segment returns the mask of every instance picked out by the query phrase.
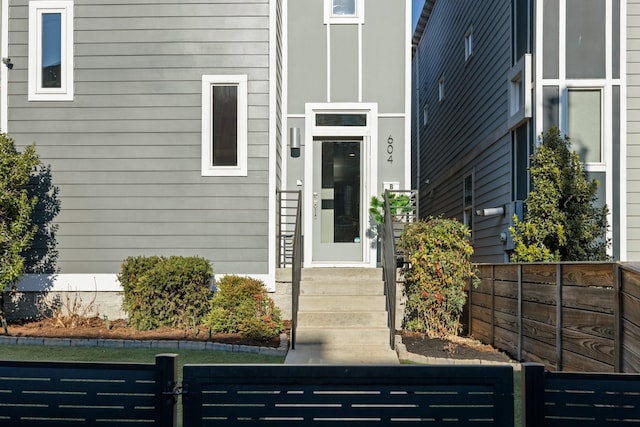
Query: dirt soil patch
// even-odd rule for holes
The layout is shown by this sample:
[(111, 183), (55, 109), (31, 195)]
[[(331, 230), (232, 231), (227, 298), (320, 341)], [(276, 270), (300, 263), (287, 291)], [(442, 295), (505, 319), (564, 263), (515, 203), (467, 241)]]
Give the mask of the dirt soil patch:
[(108, 322), (97, 317), (82, 320), (73, 325), (65, 325), (53, 318), (21, 323), (13, 323), (8, 325), (9, 336), (28, 337), (58, 338), (99, 339), (157, 340), (174, 340), (207, 341), (229, 344), (250, 345), (278, 348), (281, 340), (277, 337), (269, 341), (258, 341), (249, 339), (237, 334), (214, 334), (210, 336), (207, 328), (200, 326), (196, 335), (192, 329), (180, 329), (164, 328), (146, 331), (141, 331), (128, 327), (125, 320), (112, 320)]
[(511, 358), (507, 355), (491, 346), (468, 337), (451, 336), (446, 339), (432, 339), (420, 334), (408, 332), (402, 333), (402, 340), (406, 347), (408, 352), (421, 355), (428, 357), (467, 360), (482, 360), (498, 362), (512, 362)]

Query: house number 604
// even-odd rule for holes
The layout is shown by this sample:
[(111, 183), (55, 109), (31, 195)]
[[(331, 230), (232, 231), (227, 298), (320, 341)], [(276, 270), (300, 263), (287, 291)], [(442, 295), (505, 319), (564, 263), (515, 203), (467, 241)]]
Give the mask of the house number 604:
[(394, 138), (393, 140), (392, 136), (389, 136), (387, 140), (387, 154), (389, 155), (387, 161), (390, 163), (394, 162), (393, 161), (393, 156), (394, 146), (393, 148)]

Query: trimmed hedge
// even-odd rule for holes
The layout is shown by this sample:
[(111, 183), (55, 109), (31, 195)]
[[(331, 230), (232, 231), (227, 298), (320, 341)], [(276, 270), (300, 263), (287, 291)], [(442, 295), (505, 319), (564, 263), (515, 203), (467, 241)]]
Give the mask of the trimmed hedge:
[(211, 296), (210, 289), (213, 277), (213, 271), (209, 261), (199, 257), (183, 257), (173, 256), (168, 258), (155, 256), (147, 257), (128, 257), (123, 263), (118, 278), (124, 289), (123, 309), (127, 312), (130, 326), (140, 330), (148, 330), (162, 327), (187, 328), (195, 323), (199, 323), (209, 309), (208, 302)]
[(283, 328), (280, 309), (275, 306), (273, 301), (268, 295), (263, 282), (258, 279), (229, 275), (222, 278), (217, 284), (217, 290), (210, 302), (210, 311), (204, 319), (204, 324), (214, 333), (222, 332), (227, 333), (239, 333), (248, 338), (265, 341), (279, 335)]

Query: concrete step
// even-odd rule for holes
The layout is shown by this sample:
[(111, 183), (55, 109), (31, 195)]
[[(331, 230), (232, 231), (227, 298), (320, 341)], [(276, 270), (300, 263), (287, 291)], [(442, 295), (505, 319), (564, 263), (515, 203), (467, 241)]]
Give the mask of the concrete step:
[(368, 311), (362, 312), (310, 312), (306, 311), (298, 314), (298, 329), (307, 327), (316, 328), (323, 328), (346, 327), (358, 328), (363, 326), (370, 327), (387, 327), (387, 311), (372, 312)]
[(317, 312), (328, 311), (332, 312), (339, 311), (380, 311), (386, 309), (386, 297), (383, 295), (344, 296), (326, 295), (301, 295), (299, 298), (299, 313), (307, 311)]
[(390, 347), (389, 338), (389, 329), (385, 327), (331, 328), (298, 328), (296, 332), (296, 345), (316, 345), (324, 348), (345, 347), (350, 347), (355, 348), (364, 345), (371, 345), (385, 347)]
[(369, 281), (345, 280), (338, 282), (302, 281), (301, 285), (300, 294), (303, 295), (384, 295), (384, 282), (380, 281)]
[(382, 364), (386, 365), (399, 364), (399, 360), (395, 351), (391, 350), (389, 346), (362, 345), (357, 347), (351, 346), (327, 348), (322, 346), (308, 345), (297, 345), (295, 349), (288, 352), (285, 362), (287, 364)]
[(364, 280), (381, 281), (383, 280), (382, 269), (376, 268), (335, 268), (328, 267), (324, 268), (308, 268), (302, 269), (302, 276), (301, 280), (304, 282), (310, 281), (331, 282), (336, 282), (348, 280), (353, 280), (360, 281)]

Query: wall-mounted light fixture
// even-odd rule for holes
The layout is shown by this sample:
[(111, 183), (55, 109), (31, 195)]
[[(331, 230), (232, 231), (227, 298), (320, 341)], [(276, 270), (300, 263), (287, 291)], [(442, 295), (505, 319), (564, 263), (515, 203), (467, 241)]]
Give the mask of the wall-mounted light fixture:
[(6, 57), (4, 57), (2, 58), (2, 62), (8, 69), (12, 69), (13, 67), (13, 65), (10, 58)]
[(289, 144), (291, 152), (291, 157), (300, 157), (300, 150), (302, 145), (301, 138), (301, 133), (300, 128), (296, 127), (289, 128)]
[(504, 206), (499, 206), (501, 207), (496, 207), (476, 210), (476, 215), (479, 216), (483, 217), (488, 216), (504, 216), (505, 212), (505, 210)]

